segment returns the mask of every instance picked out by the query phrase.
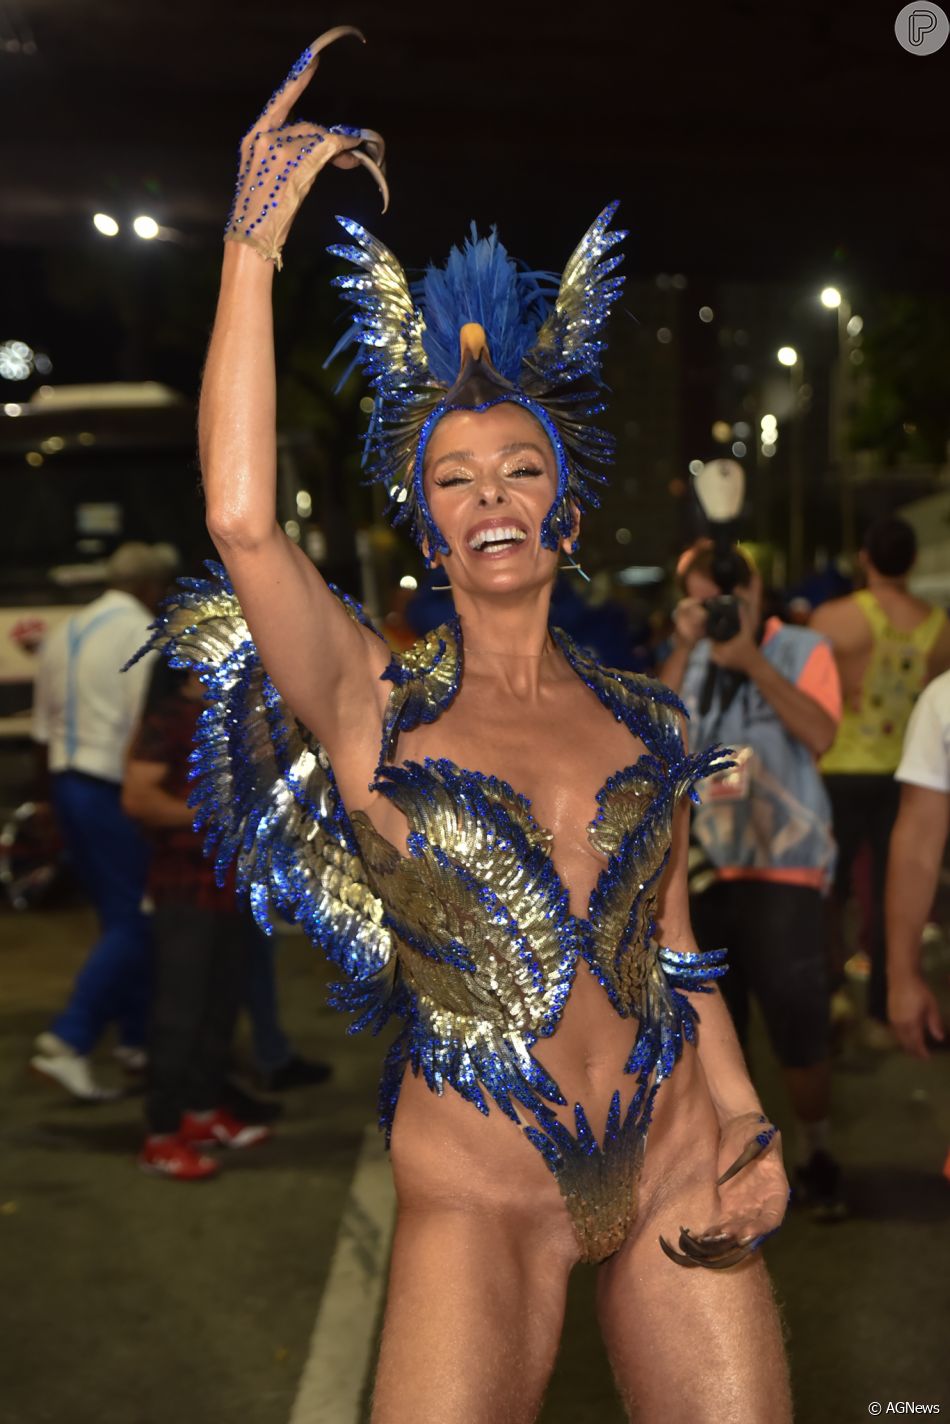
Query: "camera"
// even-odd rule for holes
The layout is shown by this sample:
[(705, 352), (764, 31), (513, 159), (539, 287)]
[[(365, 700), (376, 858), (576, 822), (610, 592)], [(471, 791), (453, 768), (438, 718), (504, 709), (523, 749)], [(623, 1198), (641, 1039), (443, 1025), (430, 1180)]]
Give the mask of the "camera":
[(741, 625), (739, 599), (732, 593), (723, 593), (703, 600), (703, 605), (707, 615), (706, 636), (715, 643), (723, 643), (729, 641), (739, 633)]
[[(706, 635), (712, 643), (726, 643), (741, 631), (740, 601), (733, 591), (748, 581), (749, 567), (734, 544), (735, 533), (743, 504), (745, 485), (743, 468), (733, 460), (723, 459), (706, 463), (694, 477), (694, 488), (712, 536), (713, 552), (711, 575), (719, 593), (702, 601), (707, 616)], [(718, 689), (720, 710), (725, 711), (730, 706), (745, 677), (731, 669), (720, 669), (710, 660), (699, 702), (699, 712), (704, 716), (708, 713)]]

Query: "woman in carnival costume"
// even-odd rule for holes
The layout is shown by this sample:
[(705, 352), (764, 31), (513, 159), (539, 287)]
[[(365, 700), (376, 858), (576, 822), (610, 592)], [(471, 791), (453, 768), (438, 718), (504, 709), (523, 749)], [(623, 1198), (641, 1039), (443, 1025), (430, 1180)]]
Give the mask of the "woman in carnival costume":
[(456, 615), (408, 651), (393, 657), (356, 604), (334, 592), (276, 522), (275, 389), (271, 286), (296, 209), (325, 164), (371, 169), (387, 199), (378, 134), (290, 120), (327, 44), (356, 30), (341, 26), (308, 47), (245, 138), (200, 406), (200, 445), (209, 527), (227, 569), (183, 584), (160, 618), (152, 643), (201, 675), (209, 703), (197, 733), (195, 805), (223, 870), (236, 859), (239, 883), (265, 927), (275, 911), (300, 922), (341, 971), (334, 1002), (371, 1031), (399, 1022), (380, 1086), (381, 1123), (389, 1138), (399, 1207), (373, 1413), (375, 1424), (523, 1424), (536, 1418), (558, 1349), (569, 1273), (578, 1261), (600, 1263), (597, 1311), (626, 1408), (648, 1422), (790, 1419), (787, 1377), (776, 1310), (757, 1246), (780, 1223), (788, 1196), (776, 1132), (763, 1115), (717, 986), (725, 955), (698, 952), (689, 927), (685, 874), (689, 793), (723, 761), (717, 752), (689, 755), (679, 701), (661, 684), (600, 666), (547, 621), (558, 561), (577, 556), (581, 514), (611, 446), (597, 425), (605, 321), (621, 284), (612, 206), (588, 230), (559, 280), (518, 269), (496, 237), (475, 235), (414, 287), (390, 252), (354, 221), (340, 220), (349, 242), (331, 250), (353, 268), (336, 282), (353, 311), (347, 335), (375, 396), (365, 458), (424, 554), (451, 586)]

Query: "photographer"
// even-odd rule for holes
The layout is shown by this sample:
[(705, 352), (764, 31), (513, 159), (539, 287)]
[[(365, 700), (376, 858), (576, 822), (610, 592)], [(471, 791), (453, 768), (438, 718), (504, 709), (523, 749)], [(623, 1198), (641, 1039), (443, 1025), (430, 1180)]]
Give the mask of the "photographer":
[(781, 1062), (799, 1129), (798, 1191), (820, 1219), (835, 1219), (844, 1214), (839, 1168), (829, 1149), (830, 1074), (829, 997), (822, 900), (834, 862), (830, 807), (816, 762), (832, 743), (841, 711), (840, 685), (830, 646), (814, 632), (762, 616), (762, 580), (739, 550), (702, 540), (682, 557), (678, 571), (684, 595), (674, 611), (674, 646), (659, 676), (681, 694), (691, 715), (690, 738), (694, 751), (718, 741), (734, 749), (735, 768), (711, 778), (702, 786), (702, 804), (693, 815), (694, 854), (703, 864), (691, 877), (693, 921), (701, 948), (728, 947), (730, 968), (722, 987), (742, 1040), (747, 1030), (750, 993), (758, 999), (775, 1054)]

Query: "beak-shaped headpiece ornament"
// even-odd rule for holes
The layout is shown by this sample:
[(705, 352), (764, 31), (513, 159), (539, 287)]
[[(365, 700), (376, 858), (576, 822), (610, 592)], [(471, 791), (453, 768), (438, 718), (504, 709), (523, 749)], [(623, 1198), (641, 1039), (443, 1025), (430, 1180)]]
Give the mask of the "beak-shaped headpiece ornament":
[(603, 328), (624, 281), (615, 271), (623, 258), (612, 251), (627, 233), (609, 228), (618, 204), (607, 206), (581, 240), (561, 276), (523, 270), (510, 257), (494, 232), (480, 240), (474, 227), (461, 248), (453, 248), (444, 269), (430, 266), (422, 280), (412, 286), (394, 255), (352, 219), (337, 219), (352, 241), (328, 249), (358, 269), (333, 280), (355, 309), (351, 323), (329, 360), (353, 345), (376, 398), (364, 448), (364, 463), (373, 479), (386, 486), (395, 523), (408, 522), (416, 542), (428, 541), (430, 554), (449, 550), (433, 520), (424, 495), (422, 474), (427, 443), (437, 422), (452, 410), (483, 410), (503, 401), (524, 407), (541, 425), (553, 446), (558, 468), (557, 494), (542, 524), (541, 543), (553, 550), (573, 529), (573, 506), (597, 505), (591, 483), (603, 483), (605, 476), (590, 467), (608, 464), (613, 456), (613, 437), (592, 422), (604, 410), (601, 362), (606, 347)]

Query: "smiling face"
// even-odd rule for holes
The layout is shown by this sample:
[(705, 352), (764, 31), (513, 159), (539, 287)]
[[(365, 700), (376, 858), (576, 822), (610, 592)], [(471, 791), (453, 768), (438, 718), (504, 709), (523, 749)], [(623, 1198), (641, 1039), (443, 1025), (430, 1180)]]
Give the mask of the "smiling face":
[(540, 530), (557, 492), (557, 469), (555, 455), (545, 433), (533, 417), (515, 404), (503, 403), (481, 412), (456, 411), (444, 416), (433, 431), (426, 450), (424, 488), (431, 516), (450, 548), (450, 554), (439, 557), (455, 589), (503, 592), (552, 582), (560, 554), (541, 547)]

